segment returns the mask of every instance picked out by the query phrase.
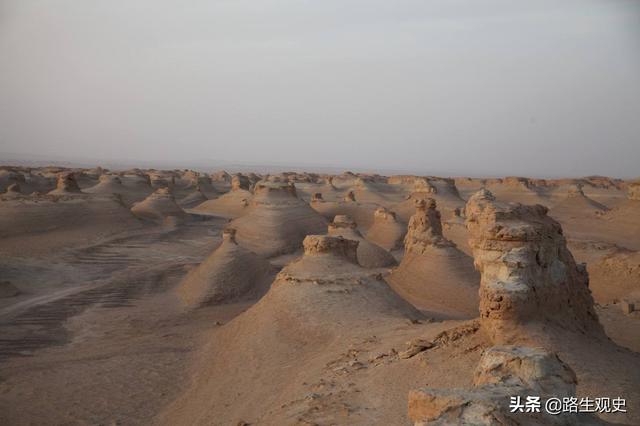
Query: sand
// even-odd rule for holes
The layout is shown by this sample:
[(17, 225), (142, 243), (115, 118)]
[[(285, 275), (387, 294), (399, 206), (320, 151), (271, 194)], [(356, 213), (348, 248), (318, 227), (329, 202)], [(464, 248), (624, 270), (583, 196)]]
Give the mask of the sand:
[[(169, 170), (127, 170), (2, 167), (0, 175), (0, 424), (317, 425), (409, 425), (408, 396), (419, 388), (455, 392), (474, 389), (474, 370), (500, 337), (524, 346), (533, 340), (553, 352), (575, 373), (577, 396), (620, 396), (628, 398), (629, 413), (601, 416), (618, 424), (639, 425), (640, 317), (640, 291), (640, 201), (633, 183), (601, 177), (562, 179), (384, 176), (346, 172), (336, 176), (299, 172), (271, 175)], [(548, 207), (548, 223), (562, 226), (562, 260), (577, 271), (588, 271), (593, 314), (600, 326), (581, 328), (580, 317), (566, 319), (565, 331), (548, 322), (540, 328), (514, 326), (510, 334), (498, 335), (478, 309), (489, 305), (478, 293), (484, 269), (484, 284), (515, 279), (513, 263), (496, 261), (490, 251), (509, 244), (476, 236), (472, 246), (464, 205), (481, 188), (490, 189), (497, 202), (540, 203)], [(416, 200), (435, 200), (433, 210), (416, 216)], [(544, 284), (549, 276), (532, 272), (528, 276)], [(530, 259), (554, 259), (555, 249)], [(566, 302), (546, 300), (552, 308)]]

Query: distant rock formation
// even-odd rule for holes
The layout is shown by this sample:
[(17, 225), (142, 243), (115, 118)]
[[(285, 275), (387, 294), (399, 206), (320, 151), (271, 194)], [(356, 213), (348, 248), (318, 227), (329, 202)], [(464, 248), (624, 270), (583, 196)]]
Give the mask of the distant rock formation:
[(637, 182), (632, 182), (628, 184), (628, 198), (631, 200), (640, 201), (640, 181), (635, 181)]
[(136, 216), (140, 218), (158, 223), (163, 223), (167, 217), (172, 216), (179, 220), (186, 219), (187, 215), (178, 205), (175, 201), (170, 189), (165, 187), (157, 190), (142, 201), (133, 205), (131, 212)]
[(22, 195), (21, 188), (19, 183), (12, 183), (7, 187), (6, 191), (3, 195), (11, 197), (14, 197)]
[(222, 171), (215, 172), (210, 175), (210, 176), (213, 181), (223, 182), (227, 182), (227, 183), (231, 182), (232, 177), (229, 173), (224, 170), (220, 170)]
[(231, 189), (232, 191), (243, 190), (249, 190), (251, 186), (251, 183), (248, 177), (240, 174), (236, 174), (232, 176), (231, 181)]
[[(431, 425), (473, 425), (477, 426), (508, 425), (562, 425), (571, 426), (608, 424), (592, 414), (563, 412), (555, 415), (545, 412), (545, 403), (548, 398), (559, 398), (562, 406), (562, 397), (575, 397), (577, 380), (574, 371), (554, 354), (538, 348), (511, 346), (495, 346), (484, 351), (475, 372), (472, 389), (422, 389), (409, 391), (408, 414), (416, 426)], [(524, 410), (529, 396), (540, 397), (539, 410)], [(519, 400), (521, 405), (512, 410), (511, 399)]]
[(339, 236), (349, 240), (358, 241), (357, 258), (360, 265), (366, 268), (376, 268), (389, 267), (397, 264), (396, 260), (391, 254), (381, 247), (370, 242), (365, 239), (358, 230), (356, 222), (350, 217), (346, 215), (337, 215), (334, 219), (328, 226), (328, 234), (331, 236)]
[(188, 274), (178, 287), (177, 292), (185, 308), (196, 308), (201, 306), (231, 302), (243, 297), (258, 297), (266, 292), (275, 275), (275, 269), (264, 259), (238, 245), (235, 239), (235, 229), (229, 227), (223, 231), (223, 243), (215, 250), (196, 268)]
[(63, 172), (58, 175), (56, 187), (55, 189), (49, 192), (49, 194), (54, 195), (63, 195), (80, 194), (81, 192), (75, 177), (75, 174), (70, 172)]
[(85, 193), (102, 193), (106, 194), (111, 193), (121, 193), (126, 191), (126, 188), (123, 186), (121, 178), (115, 175), (110, 175), (104, 174), (99, 176), (98, 184), (89, 188), (85, 189)]
[(208, 199), (201, 189), (200, 185), (196, 185), (196, 187), (188, 194), (179, 201), (179, 205), (184, 208), (190, 208), (199, 205), (204, 202), (208, 200)]
[(437, 193), (436, 189), (427, 179), (423, 178), (416, 178), (413, 184), (413, 191), (416, 192), (421, 192), (433, 194)]
[(380, 207), (374, 211), (374, 220), (373, 224), (366, 235), (367, 239), (387, 250), (393, 250), (402, 248), (403, 244), (403, 240), (406, 233), (406, 227), (404, 226), (397, 220), (395, 212), (389, 210), (383, 207)]
[(419, 308), (441, 312), (454, 316), (473, 317), (477, 316), (479, 299), (478, 294), (479, 276), (473, 267), (473, 260), (461, 251), (450, 241), (443, 236), (440, 214), (433, 199), (416, 199), (415, 204), (415, 214), (411, 217), (404, 241), (405, 253), (400, 265), (388, 278), (390, 285), (403, 297)]
[(450, 247), (455, 245), (444, 238), (442, 231), (441, 216), (440, 212), (436, 208), (436, 201), (433, 199), (419, 199), (415, 201), (416, 213), (410, 218), (407, 234), (405, 238), (405, 248), (407, 252), (422, 254), (431, 247)]
[(567, 192), (566, 198), (553, 206), (550, 211), (551, 215), (557, 218), (569, 219), (595, 213), (601, 213), (609, 210), (606, 206), (593, 200), (584, 194), (582, 184), (578, 183), (570, 186)]
[(593, 300), (588, 287), (588, 276), (584, 265), (577, 265), (566, 244), (560, 224), (548, 216), (546, 207), (539, 205), (506, 204), (497, 202), (489, 191), (481, 190), (470, 198), (466, 207), (467, 226), (470, 234), (470, 245), (473, 249), (475, 265), (481, 274), (480, 297), (480, 310), (482, 327), (486, 330), (496, 344), (513, 343), (547, 337), (551, 332), (550, 328), (605, 336), (593, 306)]

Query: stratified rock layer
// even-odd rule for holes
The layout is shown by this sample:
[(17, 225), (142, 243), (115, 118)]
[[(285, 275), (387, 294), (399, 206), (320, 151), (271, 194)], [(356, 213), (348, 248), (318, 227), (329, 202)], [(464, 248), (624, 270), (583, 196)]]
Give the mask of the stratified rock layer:
[(258, 182), (255, 187), (253, 197), (246, 213), (241, 217), (234, 220), (231, 226), (237, 229), (237, 239), (239, 244), (260, 255), (268, 257), (290, 253), (302, 248), (302, 242), (306, 235), (324, 232), (327, 225), (326, 220), (305, 202), (297, 197), (295, 185), (291, 183)]
[(80, 187), (79, 187), (75, 177), (74, 173), (64, 172), (59, 174), (57, 179), (56, 188), (48, 193), (54, 195), (66, 195), (77, 194), (81, 193)]
[[(562, 413), (558, 415), (552, 415), (545, 412), (544, 404), (548, 397), (561, 398), (575, 396), (577, 379), (573, 371), (554, 354), (538, 348), (511, 346), (498, 346), (487, 349), (482, 355), (474, 376), (474, 389), (420, 389), (409, 392), (408, 413), (416, 426), (431, 425), (487, 425), (601, 425), (606, 423), (592, 415), (584, 413)], [(525, 412), (524, 405), (528, 396), (539, 396), (541, 404), (538, 411)], [(512, 410), (510, 406), (511, 398), (520, 398), (523, 410)]]
[(350, 216), (344, 215), (337, 215), (328, 227), (328, 234), (332, 236), (339, 236), (351, 240), (358, 241), (357, 256), (358, 263), (365, 268), (378, 268), (396, 265), (396, 260), (390, 253), (381, 247), (366, 240), (357, 229), (357, 224)]
[(187, 217), (186, 213), (178, 206), (169, 188), (161, 187), (142, 201), (136, 204), (131, 208), (131, 212), (138, 217), (158, 223), (162, 223), (166, 218), (171, 216), (181, 220)]
[(535, 338), (536, 331), (545, 336), (549, 331), (541, 332), (546, 325), (553, 325), (559, 329), (598, 335), (603, 333), (593, 306), (593, 301), (588, 286), (588, 276), (584, 265), (578, 265), (567, 248), (560, 224), (547, 215), (547, 208), (541, 205), (506, 204), (497, 202), (490, 192), (481, 190), (470, 198), (466, 208), (467, 225), (470, 233), (470, 245), (473, 249), (475, 266), (482, 275), (480, 290), (480, 309), (482, 325), (496, 343), (508, 343)]

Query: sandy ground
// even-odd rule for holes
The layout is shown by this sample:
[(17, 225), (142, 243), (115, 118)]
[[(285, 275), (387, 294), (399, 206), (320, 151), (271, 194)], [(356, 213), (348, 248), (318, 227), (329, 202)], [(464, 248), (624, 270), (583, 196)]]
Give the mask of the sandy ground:
[[(2, 199), (0, 205), (3, 217), (0, 221), (0, 281), (9, 282), (20, 294), (0, 298), (0, 424), (15, 425), (48, 424), (278, 424), (330, 425), (337, 424), (410, 425), (407, 415), (407, 392), (423, 386), (446, 388), (471, 386), (472, 372), (488, 342), (473, 320), (447, 319), (469, 317), (444, 309), (439, 312), (425, 310), (423, 320), (396, 319), (380, 322), (364, 311), (357, 322), (332, 329), (335, 319), (328, 316), (306, 335), (293, 325), (245, 325), (256, 300), (236, 301), (185, 311), (174, 292), (188, 273), (220, 245), (222, 229), (248, 209), (238, 205), (247, 198), (248, 191), (216, 203), (205, 201), (199, 215), (179, 223), (148, 223), (127, 214), (133, 200), (123, 206), (103, 196), (71, 200), (82, 208), (42, 200), (39, 206)], [(566, 202), (564, 189), (527, 190), (494, 184), (495, 194), (507, 201), (543, 202), (563, 226), (576, 260), (587, 263), (598, 314), (613, 346), (599, 349), (587, 340), (575, 342), (562, 354), (579, 376), (579, 394), (628, 393), (637, 399), (637, 373), (624, 378), (620, 365), (640, 365), (640, 312), (623, 313), (622, 301), (636, 298), (640, 306), (640, 268), (636, 254), (640, 247), (640, 207), (626, 199), (624, 190), (585, 189), (585, 194), (608, 210), (592, 210)], [(409, 209), (407, 202), (414, 184), (391, 184), (381, 181), (364, 182), (347, 175), (334, 179), (331, 187), (324, 182), (296, 184), (299, 198), (309, 201), (314, 193), (323, 193), (323, 201), (308, 205), (330, 221), (337, 213), (366, 218), (358, 224), (364, 235), (373, 222), (373, 211), (379, 207)], [(448, 193), (449, 187), (440, 182), (434, 198), (441, 201), (445, 236), (470, 255), (465, 227), (452, 213), (479, 184), (465, 181), (458, 185), (460, 195)], [(400, 356), (412, 339), (432, 339), (445, 330), (457, 337), (406, 360)], [(204, 380), (211, 393), (197, 396), (203, 401), (200, 413), (189, 400), (195, 386)], [(636, 412), (612, 419), (623, 424), (640, 424), (640, 398), (630, 404)], [(300, 250), (271, 257), (270, 262), (278, 269), (300, 258)], [(194, 191), (187, 180), (175, 194), (178, 200)], [(152, 192), (150, 188), (126, 193), (137, 202)], [(229, 189), (229, 182), (217, 184), (220, 193)], [(286, 228), (287, 217), (278, 218), (278, 226)], [(355, 201), (343, 200), (353, 190)], [(264, 239), (257, 230), (251, 238)], [(403, 251), (393, 253), (400, 261)], [(218, 214), (227, 207), (229, 215)]]

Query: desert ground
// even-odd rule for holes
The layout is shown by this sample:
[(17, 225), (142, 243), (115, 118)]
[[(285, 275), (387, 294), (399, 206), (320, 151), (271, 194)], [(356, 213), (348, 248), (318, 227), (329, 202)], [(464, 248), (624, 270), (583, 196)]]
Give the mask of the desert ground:
[[(271, 174), (161, 170), (3, 166), (0, 170), (0, 425), (419, 425), (640, 424), (640, 182), (598, 176), (564, 179), (446, 177), (347, 173), (332, 175), (298, 172)], [(560, 414), (510, 412), (509, 401), (514, 396), (624, 398), (625, 409)]]

